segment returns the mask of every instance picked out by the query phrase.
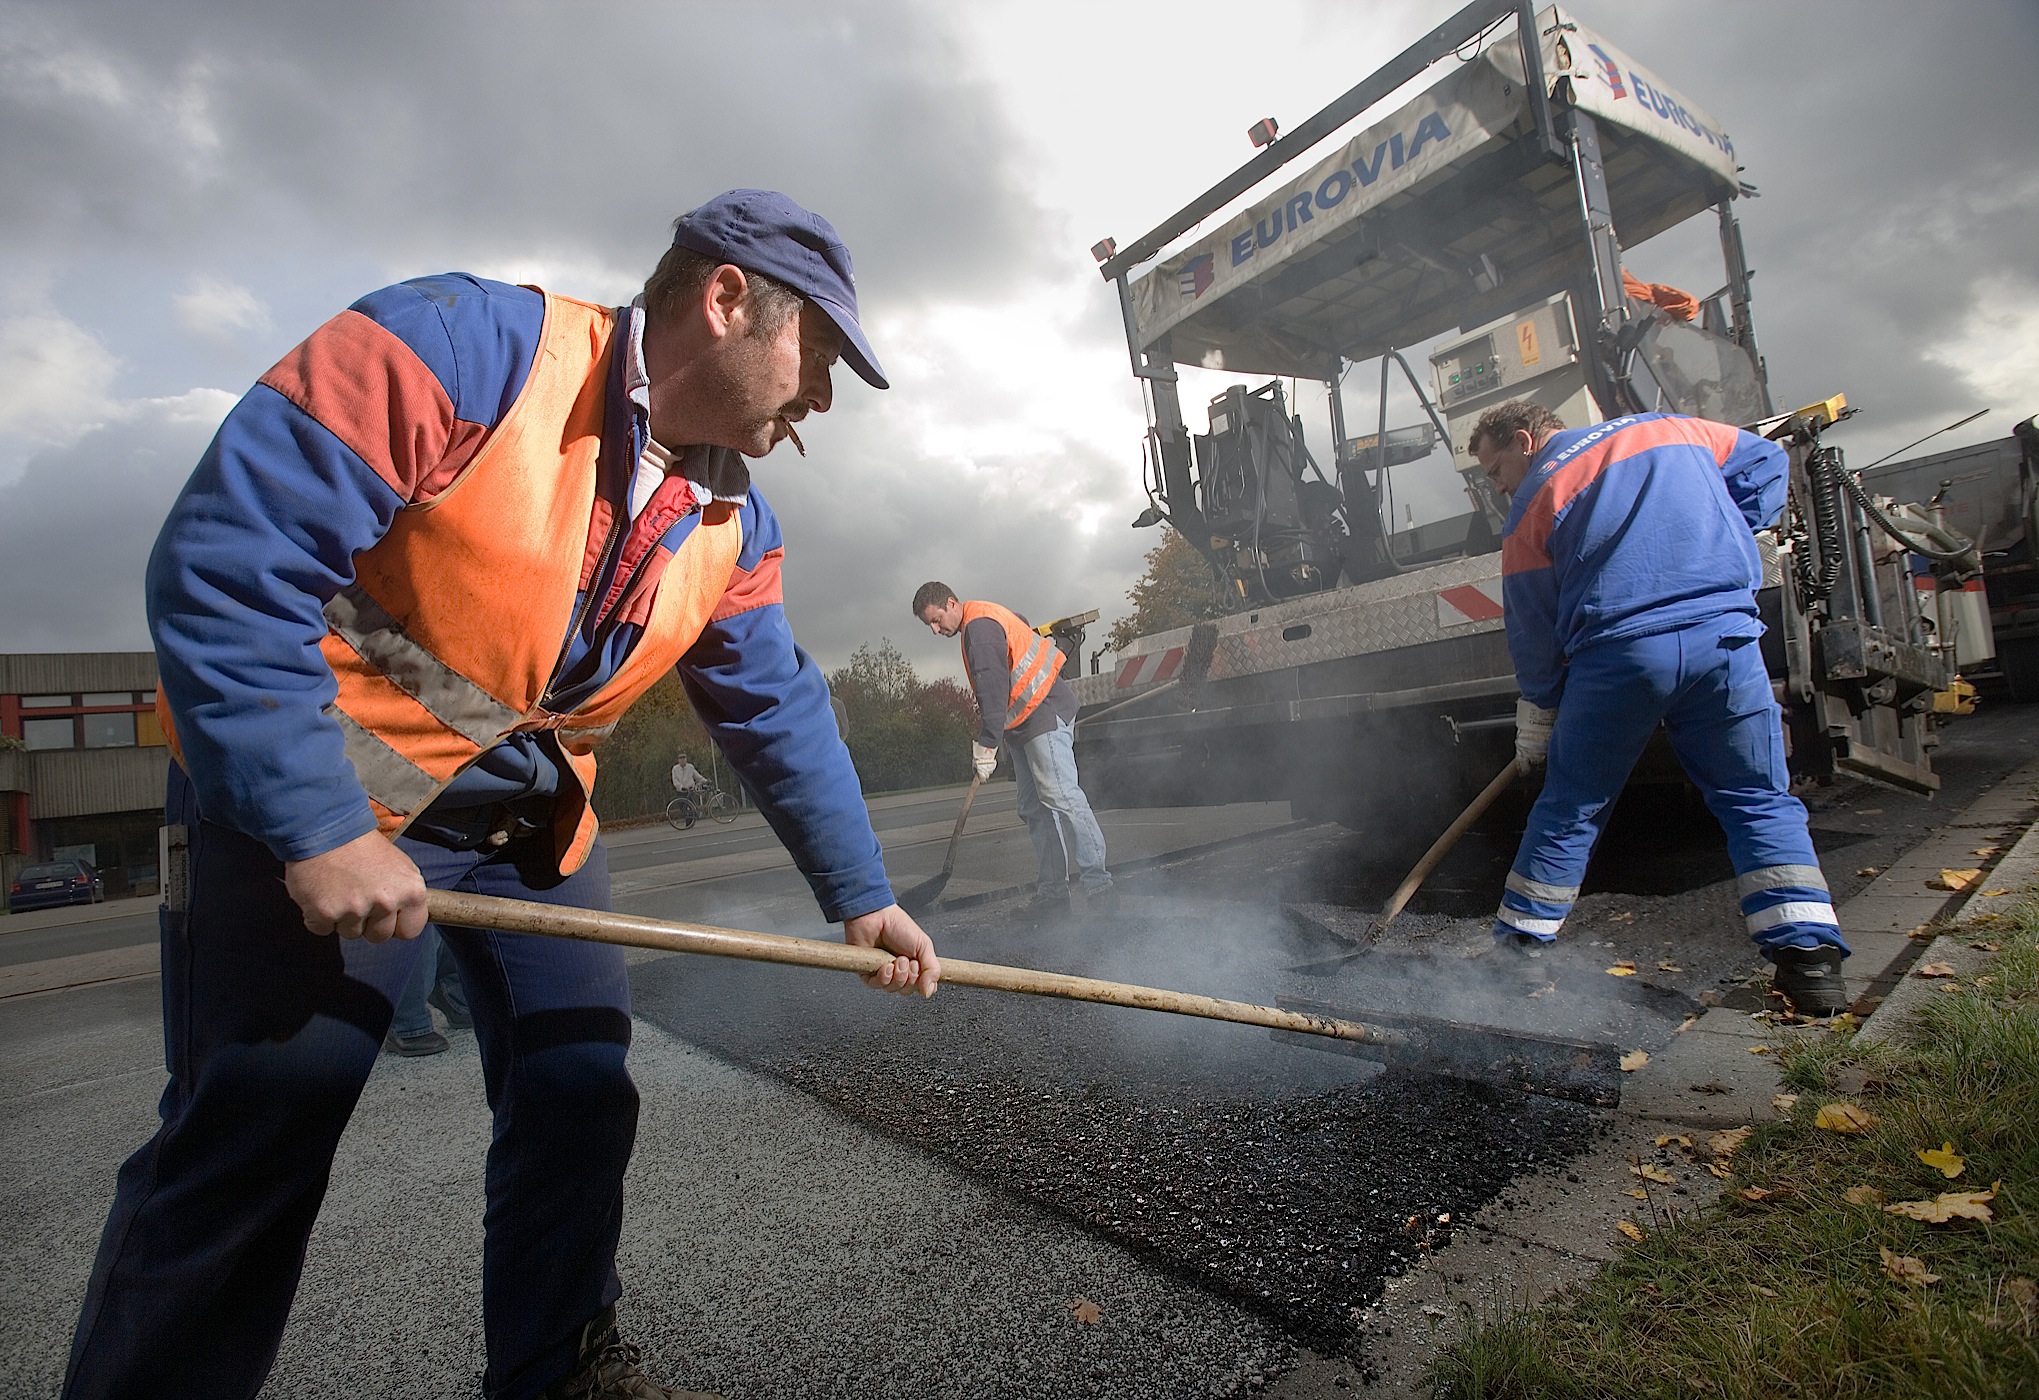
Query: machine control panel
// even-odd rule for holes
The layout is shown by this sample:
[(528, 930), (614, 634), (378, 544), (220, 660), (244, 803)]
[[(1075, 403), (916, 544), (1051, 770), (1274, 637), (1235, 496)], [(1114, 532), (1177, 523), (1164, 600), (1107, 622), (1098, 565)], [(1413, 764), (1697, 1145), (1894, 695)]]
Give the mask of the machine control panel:
[(1443, 347), (1432, 356), (1440, 405), (1453, 416), (1475, 401), (1495, 397), (1524, 383), (1575, 364), (1578, 358), (1568, 297), (1560, 295), (1523, 309), (1504, 322)]

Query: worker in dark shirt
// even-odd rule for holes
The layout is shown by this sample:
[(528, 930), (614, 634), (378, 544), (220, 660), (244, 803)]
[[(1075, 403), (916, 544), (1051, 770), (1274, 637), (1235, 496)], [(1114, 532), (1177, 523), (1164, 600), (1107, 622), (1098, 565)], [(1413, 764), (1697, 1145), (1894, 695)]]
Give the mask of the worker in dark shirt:
[(914, 617), (942, 637), (961, 637), (964, 664), (980, 711), (980, 730), (972, 746), (973, 765), (980, 778), (991, 775), (1001, 741), (1012, 752), (1019, 815), (1026, 822), (1037, 853), (1037, 888), (1026, 910), (1035, 920), (1064, 917), (1071, 911), (1066, 872), (1079, 870), (1089, 908), (1111, 913), (1117, 905), (1102, 832), (1080, 786), (1072, 748), (1077, 699), (1059, 675), (1065, 659), (1060, 649), (1011, 610), (987, 601), (962, 602), (945, 583), (929, 582), (918, 589), (912, 602)]

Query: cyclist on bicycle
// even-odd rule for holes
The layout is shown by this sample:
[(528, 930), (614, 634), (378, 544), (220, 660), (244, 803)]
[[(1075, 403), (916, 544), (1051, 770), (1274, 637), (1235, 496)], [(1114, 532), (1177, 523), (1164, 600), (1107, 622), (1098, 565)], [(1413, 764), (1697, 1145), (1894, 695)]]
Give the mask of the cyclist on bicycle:
[(670, 781), (677, 794), (685, 800), (694, 813), (698, 814), (701, 806), (699, 792), (708, 785), (708, 780), (692, 763), (690, 757), (683, 751), (677, 755), (677, 759), (670, 772)]

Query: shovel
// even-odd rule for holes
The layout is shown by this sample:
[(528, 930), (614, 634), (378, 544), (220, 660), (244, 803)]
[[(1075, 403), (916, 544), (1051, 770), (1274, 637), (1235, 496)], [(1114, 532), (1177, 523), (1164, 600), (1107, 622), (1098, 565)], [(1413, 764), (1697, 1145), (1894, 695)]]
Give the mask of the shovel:
[(962, 835), (975, 797), (984, 780), (981, 774), (974, 775), (952, 832), (944, 862), (938, 875), (911, 888), (898, 896), (898, 903), (908, 913), (917, 916), (933, 907), (944, 890), (953, 872)]

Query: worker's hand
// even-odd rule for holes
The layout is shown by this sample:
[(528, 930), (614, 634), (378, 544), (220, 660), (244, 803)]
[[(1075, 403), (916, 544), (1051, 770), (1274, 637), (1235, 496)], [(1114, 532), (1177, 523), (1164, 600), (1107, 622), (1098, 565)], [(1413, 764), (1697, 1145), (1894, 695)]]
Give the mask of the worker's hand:
[(881, 948), (895, 954), (892, 963), (862, 977), (867, 986), (900, 992), (918, 991), (924, 998), (934, 995), (940, 975), (940, 964), (930, 937), (899, 905), (895, 905), (847, 920), (843, 925), (845, 942), (852, 946)]
[(1557, 711), (1536, 706), (1525, 698), (1518, 698), (1516, 718), (1515, 756), (1526, 772), (1542, 766), (1546, 761)]
[(316, 857), (283, 863), (286, 890), (301, 909), (306, 926), (312, 933), (381, 942), (391, 938), (414, 939), (427, 925), (426, 884), (415, 863), (382, 834), (371, 832)]
[(986, 747), (973, 740), (971, 745), (973, 768), (978, 778), (988, 780), (995, 769), (998, 752), (996, 748)]

